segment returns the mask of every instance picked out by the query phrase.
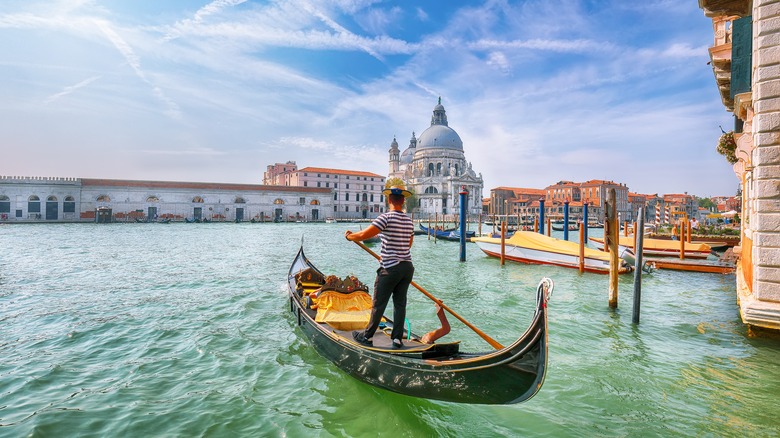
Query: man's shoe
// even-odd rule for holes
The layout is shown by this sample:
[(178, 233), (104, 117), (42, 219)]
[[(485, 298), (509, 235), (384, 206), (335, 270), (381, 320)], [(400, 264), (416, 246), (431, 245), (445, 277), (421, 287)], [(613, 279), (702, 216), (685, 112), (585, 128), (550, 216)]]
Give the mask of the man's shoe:
[(352, 332), (353, 338), (354, 340), (360, 344), (369, 346), (373, 346), (373, 342), (372, 339), (366, 339), (363, 332), (358, 331), (354, 331)]
[(398, 349), (403, 348), (403, 342), (399, 339), (393, 339), (392, 342), (392, 346), (394, 349)]

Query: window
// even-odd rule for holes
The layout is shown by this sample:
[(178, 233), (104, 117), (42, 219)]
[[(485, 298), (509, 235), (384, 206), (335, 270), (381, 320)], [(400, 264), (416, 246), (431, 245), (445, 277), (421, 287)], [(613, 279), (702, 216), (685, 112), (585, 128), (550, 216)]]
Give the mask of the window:
[(57, 197), (52, 195), (53, 196), (49, 196), (47, 199), (48, 202), (56, 202), (58, 201)]
[(334, 200), (338, 200), (338, 193), (336, 192), (334, 192)]
[(326, 188), (330, 186), (329, 184), (331, 183), (327, 182), (326, 183)]
[(242, 204), (246, 203), (245, 199), (241, 197), (236, 197), (234, 201), (234, 203), (238, 204)]
[(366, 190), (367, 189), (367, 185), (364, 184), (363, 186), (363, 190)]
[(321, 177), (321, 174), (317, 174), (317, 177)]
[(349, 210), (349, 206), (347, 205), (345, 205), (345, 210), (343, 211), (348, 212)]
[(435, 187), (431, 186), (430, 186), (426, 188), (424, 193), (429, 194), (434, 194), (438, 193), (438, 191)]
[(7, 196), (0, 196), (0, 213), (10, 213), (10, 198)]
[(192, 199), (192, 203), (204, 203), (204, 199), (203, 198), (199, 196), (196, 196)]
[(28, 198), (28, 213), (40, 213), (41, 211), (40, 200), (38, 196), (34, 195), (33, 195)]
[(305, 198), (306, 197), (300, 197), (299, 199), (299, 203), (300, 205), (304, 205), (306, 203)]
[(345, 193), (345, 200), (348, 201), (349, 201), (349, 193)]
[(320, 202), (319, 201), (315, 199), (310, 202), (310, 205), (320, 205)]
[(147, 196), (146, 202), (150, 203), (159, 202), (159, 199), (155, 196), (149, 196), (148, 198)]
[(362, 201), (364, 202), (368, 202), (368, 195), (365, 193), (363, 193), (362, 197)]
[(429, 163), (428, 168), (428, 175), (426, 176), (434, 176), (434, 165), (433, 163)]
[(374, 195), (373, 192), (370, 196), (370, 202), (374, 202)]
[(308, 185), (308, 181), (304, 181), (304, 187), (307, 187)]
[(332, 187), (337, 188), (337, 183), (334, 182), (334, 186)]
[(436, 170), (436, 175), (441, 175), (442, 165), (441, 163), (437, 163)]
[(111, 202), (111, 200), (109, 196), (107, 195), (101, 195), (97, 197), (96, 202)]
[(284, 204), (284, 200), (280, 198), (278, 198), (274, 200), (274, 204), (280, 205)]
[(350, 188), (349, 184), (346, 184), (346, 189), (349, 189)]
[(309, 176), (308, 175), (305, 171), (303, 175), (305, 176)]
[(64, 198), (63, 207), (63, 212), (66, 213), (75, 213), (75, 199), (71, 196), (67, 196)]

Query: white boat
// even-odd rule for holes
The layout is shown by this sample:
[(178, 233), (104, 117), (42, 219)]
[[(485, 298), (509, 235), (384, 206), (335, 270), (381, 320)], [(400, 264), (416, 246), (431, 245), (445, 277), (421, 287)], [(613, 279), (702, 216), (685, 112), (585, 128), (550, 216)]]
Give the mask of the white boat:
[[(532, 264), (545, 264), (579, 269), (579, 262), (580, 244), (551, 237), (531, 231), (518, 231), (510, 238), (505, 240), (505, 259), (518, 262)], [(588, 272), (603, 273), (609, 273), (610, 257), (608, 253), (585, 247), (584, 252), (584, 264), (583, 269)], [(500, 257), (501, 253), (501, 239), (489, 237), (476, 237), (471, 239), (484, 252), (489, 256)], [(627, 273), (631, 271), (631, 266), (625, 261), (621, 259), (619, 263), (619, 273)]]
[(328, 217), (325, 219), (325, 223), (336, 223), (336, 220), (332, 217)]

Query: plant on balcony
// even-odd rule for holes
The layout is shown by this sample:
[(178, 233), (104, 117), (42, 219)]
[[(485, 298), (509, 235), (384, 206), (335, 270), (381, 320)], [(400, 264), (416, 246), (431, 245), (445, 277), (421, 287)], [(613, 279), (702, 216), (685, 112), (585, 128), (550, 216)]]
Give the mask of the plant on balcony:
[(716, 149), (718, 153), (724, 156), (730, 164), (735, 164), (738, 160), (735, 154), (736, 148), (737, 147), (733, 131), (728, 131), (730, 132), (725, 132), (720, 136), (718, 144)]

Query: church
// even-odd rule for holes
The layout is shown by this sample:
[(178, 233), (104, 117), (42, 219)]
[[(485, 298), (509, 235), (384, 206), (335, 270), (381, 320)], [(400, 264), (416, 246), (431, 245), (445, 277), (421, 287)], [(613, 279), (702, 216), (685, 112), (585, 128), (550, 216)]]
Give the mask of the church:
[(462, 140), (455, 130), (449, 127), (445, 109), (439, 97), (438, 104), (434, 107), (430, 125), (417, 139), (413, 131), (409, 146), (401, 153), (394, 137), (389, 152), (389, 178), (401, 178), (415, 194), (416, 205), (409, 209), (413, 212), (430, 215), (437, 214), (458, 214), (460, 207), (459, 203), (460, 193), (463, 187), (468, 191), (468, 213), (473, 216), (482, 212), (482, 199), (483, 181), (481, 172), (478, 176), (465, 157)]

